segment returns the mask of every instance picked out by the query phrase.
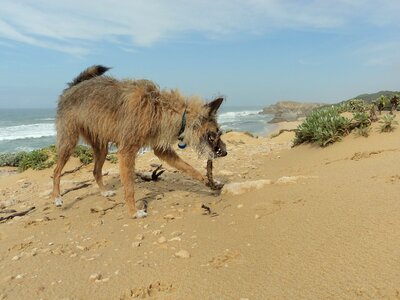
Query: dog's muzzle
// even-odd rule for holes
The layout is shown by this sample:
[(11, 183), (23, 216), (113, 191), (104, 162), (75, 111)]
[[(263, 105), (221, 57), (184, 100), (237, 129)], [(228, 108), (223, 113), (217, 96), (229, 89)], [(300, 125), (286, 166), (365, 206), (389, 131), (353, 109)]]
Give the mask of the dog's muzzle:
[(220, 137), (222, 133), (220, 132), (219, 132), (213, 136), (209, 132), (208, 141), (209, 145), (212, 150), (212, 151), (216, 157), (223, 157), (227, 155), (226, 146), (226, 144), (222, 141)]
[(223, 157), (227, 155), (227, 151), (220, 148), (216, 149), (215, 148), (214, 152), (217, 156), (218, 157)]

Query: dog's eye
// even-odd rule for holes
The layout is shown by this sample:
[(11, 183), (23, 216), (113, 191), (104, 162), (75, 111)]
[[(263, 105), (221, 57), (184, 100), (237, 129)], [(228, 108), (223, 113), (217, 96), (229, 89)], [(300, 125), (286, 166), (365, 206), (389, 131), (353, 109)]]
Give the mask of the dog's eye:
[(215, 138), (211, 136), (208, 137), (208, 138), (210, 142), (214, 142)]

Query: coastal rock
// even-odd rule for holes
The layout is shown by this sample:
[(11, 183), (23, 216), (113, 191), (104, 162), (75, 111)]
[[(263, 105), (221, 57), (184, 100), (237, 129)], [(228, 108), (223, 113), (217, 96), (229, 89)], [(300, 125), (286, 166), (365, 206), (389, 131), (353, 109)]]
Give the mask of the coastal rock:
[(252, 190), (257, 190), (262, 188), (267, 185), (271, 184), (272, 182), (271, 180), (261, 179), (262, 180), (249, 181), (233, 183), (226, 184), (223, 188), (221, 192), (221, 194), (239, 195), (243, 194)]
[(287, 122), (296, 121), (300, 118), (304, 118), (314, 109), (323, 106), (328, 105), (323, 103), (307, 103), (291, 101), (280, 101), (275, 104), (265, 107), (260, 114), (269, 114), (274, 115), (273, 119), (268, 123), (275, 123), (287, 121)]

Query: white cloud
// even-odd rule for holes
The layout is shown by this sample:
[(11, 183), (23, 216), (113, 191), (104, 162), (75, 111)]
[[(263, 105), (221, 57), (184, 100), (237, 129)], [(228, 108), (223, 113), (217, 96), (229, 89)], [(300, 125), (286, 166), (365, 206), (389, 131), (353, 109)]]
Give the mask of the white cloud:
[(89, 52), (94, 43), (100, 41), (113, 42), (126, 39), (132, 42), (129, 48), (137, 46), (150, 46), (158, 42), (179, 36), (186, 33), (198, 33), (208, 38), (229, 37), (244, 33), (261, 34), (278, 29), (331, 30), (341, 29), (358, 22), (378, 26), (393, 26), (400, 11), (400, 5), (391, 0), (377, 1), (345, 0), (328, 0), (324, 1), (310, 0), (299, 1), (279, 0), (199, 0), (195, 1), (173, 0), (168, 1), (160, 0), (118, 0), (77, 1), (29, 0), (22, 1), (3, 0), (0, 12), (0, 38), (52, 49), (76, 55), (83, 55)]

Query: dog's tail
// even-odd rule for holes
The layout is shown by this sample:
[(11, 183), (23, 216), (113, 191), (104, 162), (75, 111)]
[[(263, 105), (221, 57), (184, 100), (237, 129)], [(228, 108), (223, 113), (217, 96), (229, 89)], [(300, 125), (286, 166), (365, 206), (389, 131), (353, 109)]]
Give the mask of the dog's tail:
[(110, 68), (100, 65), (95, 65), (88, 68), (79, 74), (72, 82), (68, 83), (68, 88), (70, 88), (80, 83), (81, 82), (91, 79), (95, 77), (100, 76), (110, 69)]

